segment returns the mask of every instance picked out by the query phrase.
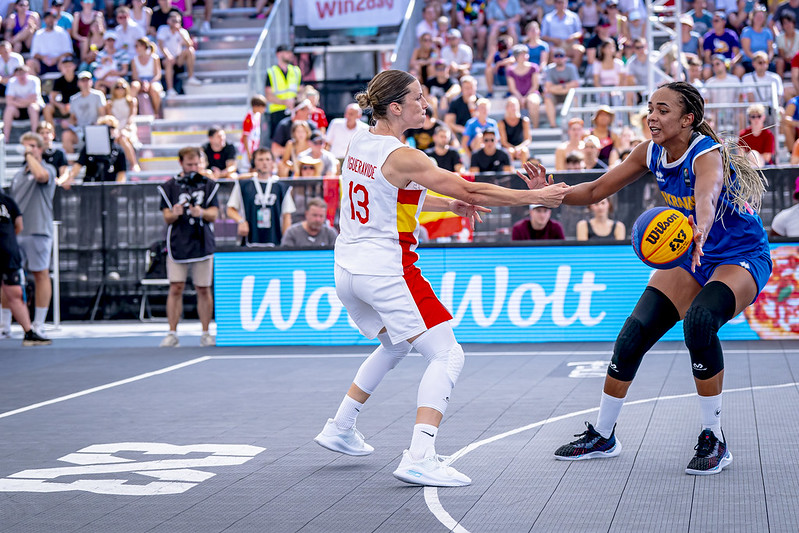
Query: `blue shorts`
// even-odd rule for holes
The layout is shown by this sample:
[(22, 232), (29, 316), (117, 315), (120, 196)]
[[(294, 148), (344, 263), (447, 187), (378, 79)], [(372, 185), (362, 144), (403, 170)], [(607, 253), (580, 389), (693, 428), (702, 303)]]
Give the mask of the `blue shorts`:
[[(701, 286), (704, 286), (712, 276), (718, 266), (729, 264), (739, 265), (746, 269), (752, 276), (757, 286), (757, 293), (759, 294), (769, 280), (773, 266), (768, 246), (762, 251), (754, 251), (750, 253), (720, 259), (713, 262), (707, 261), (703, 257), (701, 266), (697, 266), (695, 272), (691, 272), (691, 254), (688, 259), (679, 266), (687, 271)], [(757, 298), (756, 294), (752, 302)]]

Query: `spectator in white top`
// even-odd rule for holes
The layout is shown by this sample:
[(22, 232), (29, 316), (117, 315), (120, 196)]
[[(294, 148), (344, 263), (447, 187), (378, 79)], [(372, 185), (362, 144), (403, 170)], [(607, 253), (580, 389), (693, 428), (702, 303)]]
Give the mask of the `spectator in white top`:
[(772, 222), (769, 234), (776, 237), (799, 237), (799, 176), (796, 180), (795, 192), (793, 193), (794, 203), (792, 207), (783, 210), (776, 214)]
[(462, 42), (461, 37), (461, 32), (457, 29), (453, 28), (447, 31), (447, 45), (442, 48), (441, 53), (441, 58), (450, 65), (450, 71), (455, 77), (459, 79), (464, 75), (469, 74), (473, 61), (473, 52), (471, 47)]
[(42, 97), (40, 80), (35, 76), (31, 75), (29, 67), (24, 65), (16, 68), (14, 76), (8, 83), (6, 89), (6, 105), (3, 114), (3, 132), (6, 139), (10, 136), (13, 120), (18, 118), (22, 119), (26, 117), (30, 119), (31, 131), (35, 131), (38, 125), (40, 113), (44, 106), (44, 102)]
[[(740, 80), (735, 76), (729, 75), (728, 71), (727, 58), (722, 54), (714, 54), (711, 59), (711, 67), (714, 75), (705, 81), (706, 92), (704, 96), (708, 103), (737, 103), (742, 101), (742, 91)], [(714, 116), (718, 128), (742, 129), (743, 124), (740, 109), (731, 108), (729, 109), (717, 109), (709, 115)], [(727, 87), (715, 87), (722, 84)]]
[(44, 21), (45, 27), (39, 30), (34, 34), (31, 47), (31, 57), (27, 63), (33, 73), (37, 75), (42, 75), (50, 73), (57, 73), (59, 61), (63, 58), (72, 55), (73, 51), (72, 41), (68, 32), (55, 24), (57, 20), (54, 12), (48, 11), (44, 13)]
[(74, 153), (76, 144), (83, 135), (83, 128), (87, 125), (95, 124), (104, 111), (106, 104), (104, 93), (92, 88), (92, 74), (86, 71), (78, 73), (78, 86), (80, 91), (70, 97), (70, 115), (69, 120), (72, 125), (69, 129), (63, 130), (62, 139), (64, 150), (68, 153)]
[(362, 112), (360, 106), (356, 103), (352, 103), (345, 108), (344, 118), (338, 118), (333, 120), (330, 124), (327, 130), (327, 134), (330, 151), (341, 161), (344, 159), (350, 141), (352, 137), (358, 129), (368, 129), (368, 125), (361, 120)]
[(23, 57), (18, 53), (12, 51), (11, 43), (3, 40), (0, 44), (0, 103), (5, 96), (6, 88), (8, 83), (14, 75), (16, 68), (25, 65)]
[(776, 86), (777, 98), (778, 102), (783, 103), (784, 87), (782, 79), (778, 74), (768, 71), (769, 62), (767, 52), (759, 51), (753, 54), (753, 59), (752, 64), (754, 68), (753, 72), (747, 73), (742, 77), (741, 81), (744, 86), (749, 85), (757, 85), (753, 87), (744, 88), (746, 92), (748, 101), (764, 103), (770, 101), (772, 96), (772, 84)]
[(174, 77), (175, 67), (185, 67), (188, 75), (187, 82), (191, 85), (202, 85), (201, 81), (194, 76), (195, 49), (189, 33), (181, 25), (182, 18), (180, 14), (173, 12), (168, 15), (167, 25), (160, 27), (157, 32), (157, 39), (160, 51), (163, 58), (163, 65), (167, 88), (167, 95), (172, 96), (177, 95), (174, 85)]
[(416, 27), (416, 38), (419, 39), (423, 34), (428, 33), (431, 35), (434, 41), (440, 37), (437, 22), (438, 12), (436, 4), (430, 4), (425, 7), (423, 11), (423, 20), (418, 23)]
[(126, 62), (136, 55), (135, 48), (135, 44), (138, 39), (146, 36), (146, 29), (131, 19), (131, 14), (130, 9), (126, 6), (121, 6), (116, 9), (115, 14), (117, 25), (114, 29), (117, 37), (116, 44), (117, 49), (124, 53)]

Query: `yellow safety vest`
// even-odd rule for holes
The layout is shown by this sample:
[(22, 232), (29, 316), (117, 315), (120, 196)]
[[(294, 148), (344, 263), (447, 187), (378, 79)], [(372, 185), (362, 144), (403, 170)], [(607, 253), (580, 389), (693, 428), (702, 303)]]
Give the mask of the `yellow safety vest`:
[[(276, 64), (270, 67), (267, 72), (269, 80), (269, 85), (272, 87), (273, 93), (276, 97), (283, 99), (293, 98), (297, 96), (301, 80), (301, 72), (298, 66), (293, 65), (289, 65), (287, 73), (285, 75), (278, 65)], [(284, 111), (287, 106), (280, 104), (269, 103), (268, 108), (269, 113)]]

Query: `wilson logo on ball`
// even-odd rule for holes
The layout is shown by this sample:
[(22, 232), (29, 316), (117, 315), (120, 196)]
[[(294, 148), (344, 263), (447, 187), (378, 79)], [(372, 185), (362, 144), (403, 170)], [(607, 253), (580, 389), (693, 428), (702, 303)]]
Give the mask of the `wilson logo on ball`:
[(687, 217), (675, 209), (663, 207), (651, 209), (643, 213), (635, 222), (632, 233), (632, 242), (635, 253), (645, 264), (654, 268), (667, 269), (677, 266), (687, 259), (693, 244), (693, 232)]

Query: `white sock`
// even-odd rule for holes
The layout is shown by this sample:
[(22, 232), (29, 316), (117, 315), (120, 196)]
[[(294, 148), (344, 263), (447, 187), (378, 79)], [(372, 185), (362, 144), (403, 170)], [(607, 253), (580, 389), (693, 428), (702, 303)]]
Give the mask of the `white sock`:
[(39, 308), (41, 307), (35, 307), (34, 322), (37, 326), (43, 325), (46, 319), (49, 307)]
[(11, 309), (3, 308), (0, 311), (0, 329), (5, 330), (10, 330), (12, 318), (12, 314)]
[(335, 423), (339, 429), (346, 430), (351, 428), (355, 425), (356, 419), (360, 411), (364, 404), (359, 402), (347, 395), (346, 394), (340, 405), (334, 418)]
[(702, 429), (711, 429), (716, 437), (720, 440), (722, 439), (720, 418), (722, 403), (722, 394), (712, 396), (699, 396), (700, 408), (700, 413)]
[(605, 438), (609, 438), (611, 435), (625, 400), (624, 398), (617, 398), (609, 395), (603, 392), (601, 398), (599, 411), (595, 428), (600, 435)]
[(413, 432), (411, 444), (409, 450), (412, 457), (417, 460), (424, 458), (430, 453), (435, 453), (435, 439), (438, 432), (438, 428), (432, 425), (426, 424), (415, 424)]

